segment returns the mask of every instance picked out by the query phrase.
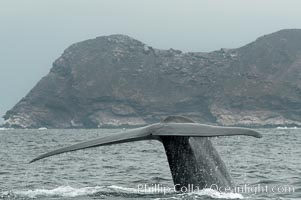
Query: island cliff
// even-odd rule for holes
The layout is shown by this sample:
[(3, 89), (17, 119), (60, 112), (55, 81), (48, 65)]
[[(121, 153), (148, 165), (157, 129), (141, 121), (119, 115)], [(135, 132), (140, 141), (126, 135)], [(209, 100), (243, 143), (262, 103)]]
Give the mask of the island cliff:
[(73, 44), (54, 62), (49, 74), (41, 79), (33, 89), (10, 110), (4, 116), (5, 121), (4, 125), (8, 127), (27, 128), (45, 127), (50, 128), (84, 128), (130, 126), (139, 126), (158, 121), (169, 115), (183, 115), (204, 123), (232, 126), (301, 126), (301, 30), (294, 29), (281, 31), (260, 37), (255, 41), (240, 48), (234, 49), (224, 49), (207, 53), (194, 52), (184, 53), (175, 49), (163, 50), (156, 49), (125, 35), (113, 35), (100, 37)]

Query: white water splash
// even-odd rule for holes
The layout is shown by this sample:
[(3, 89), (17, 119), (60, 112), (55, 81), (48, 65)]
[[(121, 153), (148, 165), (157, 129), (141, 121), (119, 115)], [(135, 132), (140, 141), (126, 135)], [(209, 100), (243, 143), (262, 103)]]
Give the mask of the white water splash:
[(108, 186), (109, 189), (112, 189), (119, 192), (130, 193), (138, 193), (138, 190), (135, 188), (129, 188), (120, 186), (112, 185), (113, 186)]
[(0, 195), (0, 200), (2, 196), (3, 197), (25, 197), (29, 198), (46, 197), (71, 197), (84, 196), (93, 195), (100, 192), (100, 193), (105, 192), (112, 192), (112, 191), (123, 194), (138, 194), (138, 190), (135, 188), (130, 188), (119, 186), (113, 185), (111, 186), (100, 186), (90, 187), (76, 188), (69, 186), (62, 186), (52, 189), (38, 189), (22, 191), (23, 190), (9, 191), (1, 192)]
[[(175, 194), (175, 196), (166, 198), (158, 198), (155, 200), (174, 199), (183, 199), (183, 195), (184, 197), (186, 196), (193, 197), (197, 198), (202, 196), (206, 196), (217, 199), (244, 199), (243, 195), (239, 193), (235, 193), (231, 192), (230, 193), (220, 192), (219, 191), (207, 188), (208, 189), (204, 189), (197, 192), (186, 193), (180, 194)], [(119, 192), (126, 193), (141, 194), (138, 189), (134, 188), (130, 188), (119, 186), (112, 185), (112, 186), (107, 187), (114, 190), (115, 190)], [(147, 192), (143, 193), (144, 194), (156, 194), (156, 193)], [(172, 192), (168, 193), (166, 194), (172, 194)], [(162, 195), (166, 195), (163, 193), (162, 191)], [(160, 194), (161, 193), (157, 193), (158, 194)]]
[(215, 190), (211, 189), (204, 189), (200, 191), (195, 193), (190, 193), (193, 194), (194, 194), (202, 196), (211, 196), (209, 197), (220, 199), (220, 198), (225, 199), (241, 199), (245, 198), (240, 194), (238, 193), (234, 193), (230, 192), (230, 193), (219, 192)]
[[(103, 186), (88, 187), (78, 188), (74, 188), (70, 186), (62, 186), (52, 189), (38, 189), (23, 191), (9, 191), (0, 193), (0, 198), (1, 196), (5, 197), (16, 196), (32, 198), (45, 197), (69, 197), (86, 196), (96, 194), (96, 193), (110, 190), (111, 191), (113, 190), (120, 193), (133, 194), (140, 194), (136, 188), (130, 188), (119, 186), (113, 185), (105, 187)], [(243, 199), (242, 195), (238, 193), (221, 193), (215, 190), (209, 189), (203, 189), (202, 191), (196, 192), (180, 194), (175, 194), (171, 197), (163, 198), (165, 197), (158, 198), (155, 200), (174, 199), (182, 199), (186, 197), (194, 198), (198, 199), (199, 197), (206, 196), (217, 199)], [(151, 192), (147, 194), (152, 194)], [(163, 192), (162, 196), (164, 196)], [(146, 193), (143, 194), (147, 195)], [(160, 195), (161, 197), (161, 194), (157, 194)]]
[(92, 187), (74, 188), (70, 186), (60, 186), (60, 187), (52, 189), (39, 189), (24, 191), (12, 191), (12, 193), (16, 195), (25, 197), (34, 198), (44, 196), (52, 196), (71, 197), (82, 196), (91, 195), (101, 191), (103, 191), (103, 187), (100, 186)]
[(215, 190), (211, 189), (204, 189), (197, 192), (193, 192), (189, 193), (179, 194), (176, 196), (165, 198), (158, 198), (154, 200), (161, 200), (178, 199), (185, 199), (185, 197), (189, 197), (195, 199), (200, 199), (200, 198), (205, 196), (210, 197), (216, 199), (244, 199), (244, 198), (241, 194), (237, 193), (227, 193), (219, 192)]

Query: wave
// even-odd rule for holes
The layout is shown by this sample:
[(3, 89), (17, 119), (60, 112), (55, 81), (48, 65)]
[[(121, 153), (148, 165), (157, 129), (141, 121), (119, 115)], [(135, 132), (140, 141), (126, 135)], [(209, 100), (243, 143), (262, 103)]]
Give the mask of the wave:
[(103, 187), (98, 186), (94, 187), (72, 188), (74, 187), (68, 186), (62, 186), (52, 189), (38, 189), (23, 191), (9, 191), (3, 192), (0, 196), (1, 198), (8, 197), (26, 197), (30, 198), (45, 197), (58, 196), (65, 197), (69, 197), (84, 196), (96, 193), (102, 190)]
[(139, 193), (137, 188), (131, 188), (113, 185), (111, 186), (100, 186), (88, 187), (76, 188), (69, 186), (60, 186), (56, 188), (52, 189), (42, 189), (26, 190), (6, 191), (0, 193), (0, 199), (30, 198), (53, 197), (67, 197), (90, 196), (112, 196), (135, 197), (139, 196), (142, 197), (153, 197), (157, 200), (172, 199), (182, 199), (186, 197), (189, 198), (198, 199), (199, 197), (206, 196), (217, 199), (243, 199), (242, 195), (238, 193), (222, 193), (212, 189), (204, 189), (200, 191), (196, 192), (179, 194), (175, 193)]
[(285, 127), (276, 127), (276, 129), (299, 129), (299, 127), (289, 127), (283, 126)]
[(50, 197), (68, 197), (87, 196), (91, 196), (96, 195), (94, 196), (108, 195), (119, 196), (123, 194), (133, 194), (137, 193), (137, 189), (133, 188), (128, 188), (119, 186), (115, 186), (114, 185), (110, 186), (100, 186), (88, 187), (76, 188), (69, 186), (60, 186), (56, 188), (52, 189), (45, 189), (21, 190), (14, 190), (10, 191), (0, 192), (0, 199), (13, 198), (19, 198), (17, 197), (26, 198)]
[(219, 191), (207, 188), (202, 190), (195, 192), (184, 194), (180, 194), (181, 196), (186, 195), (189, 197), (193, 197), (197, 199), (199, 198), (197, 197), (207, 196), (216, 199), (242, 199), (244, 198), (242, 194), (238, 193), (228, 192), (230, 193), (223, 192), (219, 192)]
[(0, 131), (3, 130), (13, 130), (15, 128), (10, 128), (0, 127)]

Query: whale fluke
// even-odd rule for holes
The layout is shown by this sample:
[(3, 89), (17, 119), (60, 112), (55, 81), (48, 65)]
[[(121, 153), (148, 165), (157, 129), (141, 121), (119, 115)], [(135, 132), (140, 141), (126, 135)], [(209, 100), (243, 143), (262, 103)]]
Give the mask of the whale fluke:
[(34, 159), (29, 162), (31, 163), (41, 159), (55, 155), (62, 154), (62, 153), (74, 151), (89, 148), (95, 147), (120, 143), (130, 142), (142, 140), (150, 139), (149, 126), (147, 126), (142, 128), (138, 128), (126, 131), (122, 131), (122, 132), (97, 139), (92, 140), (76, 144), (66, 147), (61, 148), (41, 155)]
[[(31, 163), (44, 158), (68, 152), (89, 148), (101, 146), (142, 140), (155, 139), (160, 140), (160, 136), (183, 136), (206, 137), (228, 136), (237, 135), (246, 135), (261, 138), (261, 134), (253, 130), (244, 128), (230, 127), (223, 127), (207, 125), (193, 123), (190, 119), (182, 117), (173, 116), (167, 118), (163, 122), (139, 128), (137, 128), (121, 132), (97, 139), (76, 144), (71, 146), (65, 147), (43, 154), (32, 160), (29, 162)], [(178, 124), (176, 121), (182, 122)]]
[(232, 182), (231, 177), (227, 171), (224, 163), (210, 141), (209, 137), (225, 136), (242, 135), (251, 136), (259, 138), (262, 137), (261, 134), (253, 130), (246, 128), (213, 126), (196, 123), (190, 119), (179, 116), (170, 116), (161, 122), (147, 126), (124, 131), (94, 140), (80, 143), (67, 147), (62, 148), (43, 154), (32, 160), (29, 162), (31, 163), (44, 158), (63, 153), (83, 149), (107, 145), (144, 140), (154, 139), (161, 141), (164, 146), (174, 182), (178, 191), (182, 187), (191, 184), (200, 188), (203, 188), (212, 184), (224, 186), (231, 186)]

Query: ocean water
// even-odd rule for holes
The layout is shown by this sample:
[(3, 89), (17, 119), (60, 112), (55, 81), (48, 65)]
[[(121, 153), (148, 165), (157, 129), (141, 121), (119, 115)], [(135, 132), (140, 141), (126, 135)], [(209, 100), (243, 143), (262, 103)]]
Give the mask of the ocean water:
[(117, 129), (63, 130), (0, 130), (0, 199), (61, 199), (65, 200), (70, 199), (158, 199), (248, 199), (252, 200), (285, 199), (301, 199), (301, 129), (278, 128), (280, 129), (258, 129), (264, 136), (260, 139), (244, 136), (237, 136), (212, 138), (213, 143), (224, 161), (237, 186), (230, 192), (220, 192), (214, 188), (180, 194), (172, 191), (173, 185), (168, 164), (162, 144), (156, 141), (144, 141), (100, 147), (62, 154), (29, 164), (30, 160), (41, 154), (57, 148), (121, 131)]

